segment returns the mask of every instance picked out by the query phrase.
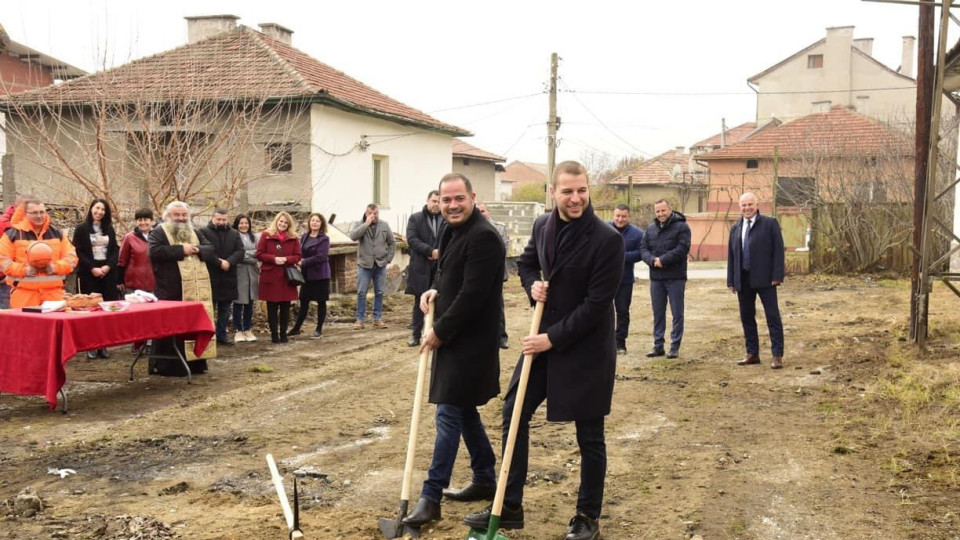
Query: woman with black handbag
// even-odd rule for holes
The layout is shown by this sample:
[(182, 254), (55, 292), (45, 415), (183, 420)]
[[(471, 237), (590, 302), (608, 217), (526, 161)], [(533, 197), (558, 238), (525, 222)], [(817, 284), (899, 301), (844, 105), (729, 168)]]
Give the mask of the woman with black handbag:
[(318, 305), (317, 326), (311, 338), (321, 338), (322, 329), (326, 316), (326, 302), (329, 297), (329, 289), (330, 275), (329, 258), (330, 240), (326, 233), (327, 229), (327, 221), (321, 213), (312, 213), (308, 219), (308, 231), (301, 236), (301, 251), (303, 256), (300, 266), (305, 278), (305, 283), (301, 286), (299, 300), (299, 310), (296, 322), (293, 329), (289, 332), (290, 336), (299, 335), (303, 324), (309, 311), (310, 302), (315, 301)]
[(272, 343), (286, 343), (291, 301), (298, 299), (297, 282), (303, 283), (302, 275), (296, 265), (301, 259), (301, 250), (296, 228), (296, 224), (288, 213), (280, 212), (275, 217), (272, 223), (261, 235), (257, 245), (256, 258), (262, 263), (259, 281), (259, 298), (267, 302), (268, 321)]

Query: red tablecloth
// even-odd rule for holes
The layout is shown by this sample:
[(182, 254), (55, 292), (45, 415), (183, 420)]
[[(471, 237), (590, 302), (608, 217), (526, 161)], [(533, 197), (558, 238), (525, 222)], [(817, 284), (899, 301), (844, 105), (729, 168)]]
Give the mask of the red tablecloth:
[(131, 304), (124, 312), (82, 312), (26, 313), (17, 309), (0, 311), (0, 393), (45, 396), (52, 408), (56, 407), (58, 392), (66, 381), (65, 365), (77, 352), (172, 336), (196, 340), (194, 352), (198, 357), (207, 346), (214, 334), (214, 327), (201, 302), (160, 301), (153, 303)]

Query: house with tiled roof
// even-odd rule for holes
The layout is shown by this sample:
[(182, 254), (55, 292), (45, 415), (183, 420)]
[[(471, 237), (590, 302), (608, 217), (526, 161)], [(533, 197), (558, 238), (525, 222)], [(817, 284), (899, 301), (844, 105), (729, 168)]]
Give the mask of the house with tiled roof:
[[(188, 17), (188, 43), (177, 48), (47, 88), (19, 93), (0, 103), (11, 115), (18, 190), (46, 193), (67, 203), (104, 195), (121, 210), (149, 204), (157, 208), (170, 199), (182, 198), (201, 209), (221, 204), (254, 212), (281, 209), (297, 212), (315, 211), (342, 216), (338, 224), (360, 215), (369, 202), (380, 204), (382, 218), (396, 230), (403, 230), (408, 215), (422, 206), (424, 196), (450, 168), (453, 137), (472, 135), (466, 130), (442, 121), (397, 100), (312, 57), (292, 45), (292, 31), (275, 23), (262, 24), (259, 31), (238, 24), (236, 15)], [(44, 132), (58, 110), (69, 122), (59, 124), (65, 133)], [(58, 147), (46, 140), (52, 137), (65, 143)]]
[(501, 201), (501, 192), (498, 180), (498, 174), (504, 170), (501, 164), (505, 162), (505, 158), (474, 146), (458, 138), (454, 138), (452, 146), (452, 167), (451, 171), (463, 174), (470, 179), (479, 201)]
[(641, 221), (653, 219), (653, 204), (661, 198), (670, 202), (672, 208), (683, 213), (701, 212), (707, 195), (703, 189), (702, 178), (693, 176), (690, 169), (691, 157), (682, 145), (644, 161), (637, 167), (608, 181), (606, 185), (613, 188), (621, 195), (629, 198), (636, 218)]
[(693, 233), (693, 257), (704, 260), (726, 259), (728, 229), (739, 218), (738, 199), (744, 192), (757, 194), (761, 212), (767, 214), (776, 212), (781, 219), (788, 252), (809, 247), (807, 234), (813, 207), (823, 208), (835, 204), (901, 204), (912, 197), (914, 147), (911, 134), (845, 107), (834, 107), (827, 112), (811, 114), (781, 125), (766, 128), (734, 144), (698, 156), (696, 160), (709, 166), (709, 196), (704, 213), (687, 217)]
[[(59, 81), (64, 81), (83, 76), (86, 72), (61, 60), (12, 40), (0, 24), (0, 96), (51, 85)], [(4, 130), (0, 130), (0, 156), (4, 155), (6, 146)], [(15, 195), (8, 185), (9, 199)]]
[(863, 114), (897, 125), (911, 125), (915, 114), (916, 82), (914, 78), (915, 52), (915, 37), (906, 35), (902, 39), (901, 65), (895, 70), (873, 57), (873, 38), (854, 38), (854, 26), (827, 27), (825, 37), (803, 48), (779, 62), (748, 78), (748, 82), (757, 92), (756, 123), (762, 125), (774, 118), (787, 122), (815, 113), (828, 111), (835, 106), (850, 107)]

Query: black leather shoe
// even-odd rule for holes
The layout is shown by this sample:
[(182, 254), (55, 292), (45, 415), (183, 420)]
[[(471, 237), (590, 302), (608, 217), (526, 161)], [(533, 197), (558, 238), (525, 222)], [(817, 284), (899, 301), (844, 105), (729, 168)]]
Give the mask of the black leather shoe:
[(92, 360), (97, 358), (98, 356), (98, 350), (93, 350), (91, 351), (87, 351), (86, 355), (87, 359), (91, 359)]
[(665, 354), (664, 350), (655, 348), (645, 354), (645, 356), (649, 358), (656, 357), (664, 356)]
[(570, 520), (568, 531), (564, 540), (599, 540), (600, 536), (599, 529), (599, 525), (597, 521), (583, 514), (578, 514)]
[[(501, 511), (500, 529), (522, 529), (524, 526), (524, 519), (522, 506), (515, 508), (511, 508), (506, 504), (504, 504)], [(479, 530), (486, 530), (488, 526), (492, 507), (488, 506), (487, 508), (481, 511), (466, 515), (463, 520), (466, 525)]]
[(287, 336), (294, 336), (302, 334), (301, 333), (301, 329), (298, 327), (296, 327), (287, 332)]
[(105, 359), (109, 359), (110, 355), (106, 348), (102, 348), (97, 351), (98, 356), (101, 358)]
[(501, 337), (500, 340), (499, 347), (502, 349), (509, 349), (509, 342), (508, 337)]
[(420, 527), (427, 523), (441, 519), (441, 508), (440, 504), (435, 503), (421, 497), (412, 511), (405, 517), (401, 520), (403, 524), (415, 527)]
[(408, 346), (411, 347), (418, 347), (420, 344), (420, 339), (412, 336), (408, 341)]
[(677, 349), (670, 349), (668, 353), (667, 354), (667, 358), (672, 359), (674, 359), (678, 358), (679, 354), (679, 350)]
[(443, 496), (450, 500), (466, 502), (484, 500), (492, 501), (496, 491), (496, 485), (480, 485), (472, 483), (461, 489), (447, 489), (443, 490)]

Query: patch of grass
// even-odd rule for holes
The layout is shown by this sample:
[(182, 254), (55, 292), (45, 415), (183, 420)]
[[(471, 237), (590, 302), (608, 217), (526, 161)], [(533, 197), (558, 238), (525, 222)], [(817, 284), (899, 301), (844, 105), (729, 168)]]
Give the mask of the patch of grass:
[(818, 413), (826, 415), (831, 415), (837, 413), (839, 409), (839, 404), (832, 402), (819, 402), (815, 408)]
[(727, 525), (726, 530), (729, 537), (739, 537), (745, 533), (747, 528), (747, 524), (745, 520), (740, 517), (736, 517)]
[(258, 364), (260, 365), (255, 365), (249, 368), (249, 371), (253, 373), (270, 373), (274, 372), (274, 368), (272, 366), (264, 364)]

